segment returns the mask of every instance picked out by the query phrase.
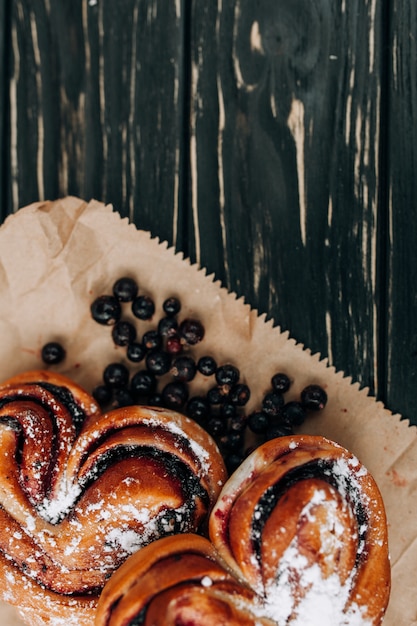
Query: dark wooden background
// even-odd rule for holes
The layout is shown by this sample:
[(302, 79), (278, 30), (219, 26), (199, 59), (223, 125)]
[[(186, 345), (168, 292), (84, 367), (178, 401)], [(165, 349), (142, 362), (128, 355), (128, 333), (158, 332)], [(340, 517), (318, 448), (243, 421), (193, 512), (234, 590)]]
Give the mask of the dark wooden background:
[(0, 201), (1, 219), (30, 202), (71, 194), (113, 203), (115, 209), (197, 261), (298, 340), (323, 356), (417, 425), (415, 390), (417, 374), (417, 134), (417, 3), (413, 0), (180, 0), (0, 0)]

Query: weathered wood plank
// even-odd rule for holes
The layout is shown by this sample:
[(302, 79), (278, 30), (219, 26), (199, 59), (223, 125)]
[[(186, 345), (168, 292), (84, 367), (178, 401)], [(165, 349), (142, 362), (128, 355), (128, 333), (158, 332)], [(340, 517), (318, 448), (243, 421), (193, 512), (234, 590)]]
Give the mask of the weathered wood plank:
[(6, 140), (5, 130), (7, 122), (8, 101), (7, 94), (7, 58), (8, 40), (7, 36), (9, 31), (8, 14), (8, 7), (6, 2), (1, 2), (0, 5), (0, 223), (4, 218), (6, 214), (4, 207), (6, 203), (7, 195), (7, 190), (6, 183), (8, 172), (6, 158), (6, 148), (5, 144)]
[(403, 0), (394, 0), (391, 24), (391, 35), (392, 67), (389, 100), (389, 133), (388, 156), (389, 173), (387, 177), (389, 202), (387, 274), (387, 402), (392, 409), (397, 410), (417, 424), (417, 413), (415, 403), (415, 391), (417, 384), (417, 217), (417, 130), (416, 126), (417, 112), (417, 4)]
[(178, 200), (180, 184), (183, 119), (182, 112), (183, 3), (171, 1), (122, 0), (116, 3), (111, 0), (66, 0), (56, 3), (45, 0), (12, 2), (12, 72), (10, 85), (11, 117), (10, 129), (12, 174), (10, 211), (37, 199), (75, 193), (87, 199), (94, 197), (113, 204), (123, 215), (130, 215), (141, 227), (151, 230), (172, 243), (176, 236), (179, 209)]
[(382, 66), (382, 2), (335, 1), (307, 2), (220, 0), (215, 7), (195, 3), (192, 24), (192, 133), (190, 167), (193, 194), (190, 238), (194, 236), (193, 255), (240, 295), (246, 294), (248, 301), (271, 316), (298, 340), (329, 357), (331, 362), (377, 392), (376, 234), (378, 226), (378, 192), (380, 81)]

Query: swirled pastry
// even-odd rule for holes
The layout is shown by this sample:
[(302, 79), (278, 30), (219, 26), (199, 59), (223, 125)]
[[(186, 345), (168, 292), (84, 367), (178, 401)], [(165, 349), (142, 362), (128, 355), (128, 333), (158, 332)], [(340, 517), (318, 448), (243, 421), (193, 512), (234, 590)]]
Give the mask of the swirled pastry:
[(390, 569), (388, 552), (386, 519), (382, 498), (375, 481), (359, 460), (342, 447), (321, 437), (297, 436), (272, 440), (259, 448), (249, 456), (227, 482), (211, 514), (209, 527), (211, 540), (224, 561), (263, 598), (265, 611), (277, 624), (366, 625), (380, 625), (388, 602), (390, 587)]
[(123, 408), (103, 414), (89, 395), (66, 378), (45, 372), (32, 372), (9, 380), (0, 387), (0, 442), (2, 453), (0, 460), (0, 586), (2, 599), (18, 606), (29, 624), (91, 624), (97, 595), (113, 571), (131, 554), (157, 538), (175, 533), (198, 531), (204, 523), (226, 477), (223, 461), (213, 441), (197, 424), (175, 412), (136, 406)]
[(164, 538), (156, 541), (131, 557), (117, 570), (105, 587), (99, 600), (95, 621), (96, 626), (120, 626), (128, 624), (140, 624), (144, 626), (165, 626), (192, 625), (217, 626), (222, 623), (231, 626), (272, 626), (274, 622), (257, 614), (257, 598), (253, 590), (242, 584), (222, 565), (212, 544), (205, 538), (191, 533)]

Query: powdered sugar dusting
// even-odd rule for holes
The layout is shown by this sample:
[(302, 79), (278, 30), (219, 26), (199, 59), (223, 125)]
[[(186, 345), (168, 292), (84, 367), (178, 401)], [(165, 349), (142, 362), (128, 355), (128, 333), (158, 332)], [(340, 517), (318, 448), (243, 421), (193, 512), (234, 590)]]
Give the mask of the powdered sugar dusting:
[[(280, 562), (276, 580), (269, 583), (265, 590), (265, 599), (259, 602), (257, 612), (260, 617), (266, 617), (275, 621), (278, 626), (284, 626), (289, 622), (295, 626), (373, 626), (364, 616), (364, 610), (354, 604), (346, 608), (349, 598), (351, 587), (351, 578), (343, 585), (336, 573), (324, 578), (318, 564), (308, 564), (307, 560), (300, 552), (295, 539), (286, 550)], [(295, 590), (296, 585), (299, 595)]]

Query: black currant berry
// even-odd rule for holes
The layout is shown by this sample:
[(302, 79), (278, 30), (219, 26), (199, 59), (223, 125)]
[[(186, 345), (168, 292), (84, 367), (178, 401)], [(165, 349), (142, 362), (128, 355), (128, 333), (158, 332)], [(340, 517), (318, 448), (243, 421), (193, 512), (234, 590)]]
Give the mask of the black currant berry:
[(200, 373), (205, 376), (210, 376), (214, 375), (217, 369), (217, 364), (214, 358), (210, 356), (202, 356), (199, 360), (197, 364), (197, 368)]
[(227, 425), (224, 419), (216, 416), (210, 417), (205, 425), (205, 427), (209, 434), (216, 438), (218, 438), (226, 434), (227, 430)]
[(160, 348), (162, 344), (162, 339), (160, 335), (157, 330), (150, 330), (145, 332), (142, 338), (142, 342), (144, 346), (147, 350), (152, 350)]
[(230, 400), (234, 405), (238, 406), (242, 406), (246, 405), (250, 398), (250, 390), (248, 386), (242, 383), (237, 383), (239, 384), (234, 385), (230, 391), (229, 396)]
[(267, 440), (269, 440), (281, 437), (293, 435), (294, 431), (290, 425), (283, 422), (277, 422), (277, 423), (269, 425), (267, 429), (265, 434)]
[(129, 376), (129, 370), (124, 364), (120, 363), (109, 363), (105, 368), (103, 374), (103, 380), (106, 385), (113, 388), (115, 387), (118, 388), (124, 387), (128, 384)]
[(288, 376), (284, 373), (279, 372), (272, 377), (271, 382), (274, 391), (278, 393), (283, 393), (287, 392), (290, 387), (291, 382)]
[(130, 406), (134, 405), (134, 399), (129, 389), (125, 388), (116, 389), (114, 393), (114, 407), (116, 408)]
[(155, 305), (152, 299), (148, 296), (144, 295), (140, 295), (135, 298), (132, 303), (132, 312), (138, 319), (145, 320), (150, 320), (153, 316), (155, 312)]
[(265, 433), (269, 425), (269, 420), (267, 415), (262, 411), (255, 411), (248, 416), (247, 420), (247, 424), (249, 428), (252, 432), (257, 434), (261, 434)]
[(114, 343), (119, 346), (126, 346), (133, 342), (136, 338), (136, 329), (134, 325), (130, 322), (125, 320), (120, 320), (115, 323), (112, 329), (112, 338)]
[(228, 401), (225, 401), (221, 406), (220, 411), (220, 415), (224, 418), (228, 419), (229, 418), (235, 417), (237, 411), (235, 405)]
[(169, 336), (167, 338), (165, 347), (168, 353), (173, 354), (173, 355), (181, 353), (183, 349), (183, 345), (181, 339), (178, 334), (173, 334), (175, 335)]
[(320, 385), (311, 384), (302, 390), (301, 395), (301, 401), (303, 405), (306, 410), (315, 411), (320, 410), (324, 408), (327, 402), (327, 395), (324, 389)]
[(51, 365), (57, 364), (63, 361), (66, 355), (66, 351), (60, 343), (56, 342), (48, 342), (42, 347), (41, 352), (41, 357), (44, 363)]
[(215, 375), (216, 380), (219, 386), (226, 386), (230, 388), (234, 385), (238, 383), (240, 375), (239, 369), (230, 364), (226, 364), (217, 368)]
[(210, 415), (210, 405), (207, 399), (203, 397), (197, 396), (193, 396), (187, 403), (186, 412), (188, 416), (197, 421), (202, 420), (206, 418)]
[(177, 380), (187, 382), (191, 381), (195, 377), (197, 369), (196, 364), (193, 358), (189, 356), (183, 355), (185, 356), (180, 356), (175, 359), (172, 364), (171, 371), (172, 376)]
[(133, 342), (128, 344), (126, 353), (128, 359), (132, 362), (137, 363), (143, 360), (145, 356), (147, 351), (144, 345), (137, 342)]
[(154, 375), (150, 372), (146, 370), (140, 370), (132, 377), (130, 387), (132, 393), (134, 398), (139, 398), (150, 395), (156, 387), (156, 379)]
[(161, 394), (157, 392), (153, 392), (148, 398), (147, 400), (147, 404), (154, 407), (163, 407), (164, 405), (162, 394)]
[(129, 277), (122, 277), (116, 281), (113, 286), (113, 294), (119, 301), (124, 302), (132, 302), (137, 295), (138, 291), (138, 286), (135, 280)]
[(181, 308), (181, 303), (179, 299), (175, 297), (168, 297), (163, 303), (163, 309), (167, 316), (174, 316), (178, 314), (180, 312)]
[(173, 317), (162, 317), (158, 323), (158, 333), (163, 337), (169, 337), (177, 334), (178, 324), (177, 320)]
[(180, 324), (179, 329), (179, 333), (180, 337), (186, 344), (191, 345), (195, 345), (203, 339), (205, 332), (204, 328), (200, 321), (195, 319), (186, 319)]
[(270, 392), (265, 395), (262, 402), (262, 408), (263, 412), (272, 417), (277, 416), (284, 404), (284, 398), (282, 394), (273, 392)]
[(110, 402), (113, 396), (112, 391), (107, 385), (102, 384), (97, 386), (93, 389), (92, 394), (93, 398), (98, 402), (100, 406), (104, 406)]
[(92, 317), (95, 321), (103, 325), (111, 325), (116, 323), (121, 318), (121, 307), (117, 298), (111, 295), (102, 295), (95, 299), (91, 305), (90, 309)]
[(171, 363), (171, 358), (169, 354), (161, 350), (155, 349), (147, 353), (146, 360), (146, 366), (148, 370), (157, 376), (161, 376), (165, 374), (169, 371)]
[(247, 423), (247, 419), (245, 415), (241, 414), (237, 414), (231, 418), (228, 427), (229, 432), (242, 432), (246, 429)]
[(229, 432), (222, 436), (220, 440), (220, 445), (225, 449), (229, 451), (238, 451), (242, 448), (243, 442), (243, 437), (241, 433), (237, 432)]
[(218, 405), (223, 403), (226, 399), (226, 395), (224, 394), (222, 389), (218, 386), (214, 386), (207, 391), (207, 399), (211, 406), (212, 405)]
[(181, 382), (170, 382), (163, 388), (162, 393), (163, 400), (166, 407), (176, 410), (180, 410), (184, 406), (188, 399), (188, 390), (187, 385)]
[(306, 417), (306, 413), (305, 409), (301, 403), (294, 401), (290, 401), (283, 406), (280, 412), (281, 418), (288, 424), (294, 426), (301, 425), (305, 421)]

